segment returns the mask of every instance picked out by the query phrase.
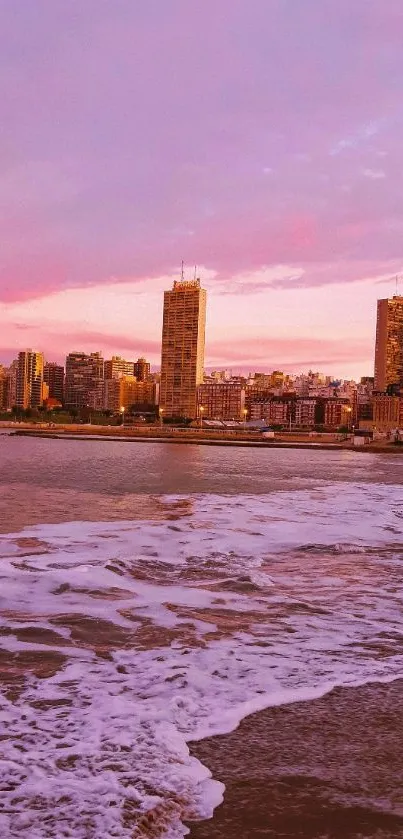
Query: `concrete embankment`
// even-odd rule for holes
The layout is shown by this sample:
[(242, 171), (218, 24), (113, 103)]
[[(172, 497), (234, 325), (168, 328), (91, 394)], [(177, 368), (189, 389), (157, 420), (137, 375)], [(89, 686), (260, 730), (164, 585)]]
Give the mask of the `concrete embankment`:
[(402, 452), (401, 448), (392, 444), (376, 443), (357, 448), (353, 447), (351, 440), (340, 440), (334, 435), (318, 435), (313, 438), (308, 435), (287, 433), (279, 434), (274, 438), (264, 438), (260, 433), (247, 431), (215, 431), (211, 430), (145, 427), (119, 427), (80, 425), (63, 425), (51, 426), (43, 424), (12, 424), (0, 423), (0, 429), (7, 430), (11, 435), (40, 437), (54, 439), (77, 439), (135, 442), (145, 442), (247, 447), (331, 450), (341, 450), (379, 453)]

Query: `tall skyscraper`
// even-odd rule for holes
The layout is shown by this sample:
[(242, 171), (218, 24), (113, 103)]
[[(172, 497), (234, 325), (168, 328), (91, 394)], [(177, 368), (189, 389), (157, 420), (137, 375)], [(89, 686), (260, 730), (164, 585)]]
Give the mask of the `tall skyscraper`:
[(32, 350), (28, 350), (19, 352), (16, 380), (16, 407), (23, 409), (39, 407), (43, 404), (43, 387), (44, 359), (43, 354)]
[(396, 296), (392, 298), (378, 300), (377, 309), (376, 343), (375, 348), (375, 380), (374, 387), (375, 391), (386, 391), (389, 386), (396, 385), (403, 388), (403, 296)]
[(70, 408), (89, 408), (93, 410), (102, 410), (104, 405), (104, 361), (100, 352), (88, 354), (75, 352), (69, 354), (66, 359), (65, 398), (65, 405)]
[(172, 290), (164, 292), (161, 374), (160, 407), (166, 416), (180, 416), (194, 419), (197, 414), (197, 388), (203, 381), (206, 308), (206, 291), (200, 287), (200, 280), (185, 281), (182, 276), (181, 281), (175, 281)]
[(53, 362), (46, 362), (44, 369), (44, 382), (49, 386), (49, 398), (56, 400), (62, 404), (64, 400), (64, 367)]

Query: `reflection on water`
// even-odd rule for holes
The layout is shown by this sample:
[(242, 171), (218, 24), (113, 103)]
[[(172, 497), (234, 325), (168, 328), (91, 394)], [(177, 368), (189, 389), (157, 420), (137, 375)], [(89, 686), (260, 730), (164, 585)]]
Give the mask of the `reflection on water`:
[(349, 452), (241, 449), (169, 444), (105, 442), (19, 438), (0, 435), (0, 530), (12, 531), (27, 524), (73, 520), (97, 520), (134, 519), (152, 516), (150, 496), (162, 494), (216, 493), (233, 495), (266, 493), (314, 486), (323, 481), (399, 483), (403, 472), (403, 455), (377, 455)]
[[(0, 532), (15, 532), (26, 526), (44, 523), (57, 523), (65, 521), (91, 521), (140, 520), (144, 519), (157, 520), (165, 519), (167, 514), (164, 504), (157, 496), (133, 493), (117, 494), (67, 488), (54, 488), (26, 483), (13, 483), (0, 493)], [(169, 515), (178, 516), (187, 514), (189, 503), (187, 499), (183, 501), (175, 507), (175, 511), (170, 510)]]

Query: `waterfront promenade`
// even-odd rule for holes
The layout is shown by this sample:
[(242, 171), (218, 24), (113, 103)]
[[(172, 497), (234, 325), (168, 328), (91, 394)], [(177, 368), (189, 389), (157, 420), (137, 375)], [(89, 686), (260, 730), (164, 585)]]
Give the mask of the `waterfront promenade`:
[(272, 448), (293, 448), (335, 450), (333, 449), (372, 452), (401, 452), (401, 447), (385, 441), (378, 441), (359, 447), (354, 446), (352, 437), (339, 434), (319, 433), (313, 436), (306, 432), (276, 432), (273, 438), (264, 437), (261, 432), (246, 430), (221, 430), (194, 428), (184, 428), (161, 426), (105, 426), (85, 424), (71, 424), (55, 425), (47, 423), (14, 423), (0, 422), (0, 429), (6, 432), (23, 436), (47, 437), (58, 439), (99, 439), (127, 442), (170, 442), (180, 444), (195, 444), (217, 446), (230, 446)]

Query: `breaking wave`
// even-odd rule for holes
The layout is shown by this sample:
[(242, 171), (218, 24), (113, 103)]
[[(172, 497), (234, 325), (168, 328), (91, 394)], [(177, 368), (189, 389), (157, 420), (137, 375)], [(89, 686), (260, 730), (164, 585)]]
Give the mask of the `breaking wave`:
[(222, 799), (223, 787), (189, 752), (188, 741), (232, 730), (246, 714), (272, 705), (318, 697), (337, 685), (355, 685), (374, 680), (387, 681), (403, 675), (402, 556), (400, 512), (403, 500), (402, 487), (339, 483), (300, 491), (236, 497), (204, 495), (157, 499), (165, 512), (155, 520), (63, 524), (31, 527), (20, 533), (0, 537), (0, 656), (2, 679), (0, 714), (2, 737), (0, 833), (8, 837), (102, 839), (142, 836), (178, 838), (187, 834), (186, 822), (209, 817)]

